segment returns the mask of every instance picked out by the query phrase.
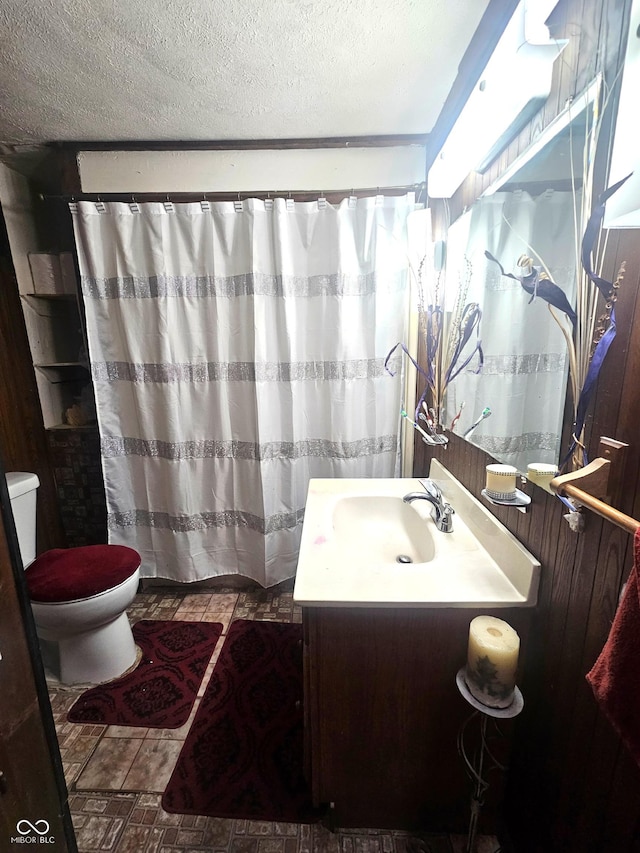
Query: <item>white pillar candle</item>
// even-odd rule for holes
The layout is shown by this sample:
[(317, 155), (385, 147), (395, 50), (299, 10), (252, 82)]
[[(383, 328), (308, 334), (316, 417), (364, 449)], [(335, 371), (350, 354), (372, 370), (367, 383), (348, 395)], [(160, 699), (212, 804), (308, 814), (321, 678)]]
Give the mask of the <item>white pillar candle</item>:
[(527, 479), (549, 492), (553, 494), (550, 485), (551, 480), (558, 474), (557, 466), (545, 463), (532, 463), (527, 466)]
[(465, 679), (470, 692), (480, 702), (490, 707), (499, 708), (509, 707), (513, 699), (520, 643), (519, 636), (513, 628), (502, 620), (492, 616), (482, 615), (473, 619), (470, 624), (467, 664)]
[(516, 481), (517, 469), (513, 466), (501, 464), (491, 464), (486, 466), (486, 490), (489, 496), (498, 499), (514, 499), (516, 491)]

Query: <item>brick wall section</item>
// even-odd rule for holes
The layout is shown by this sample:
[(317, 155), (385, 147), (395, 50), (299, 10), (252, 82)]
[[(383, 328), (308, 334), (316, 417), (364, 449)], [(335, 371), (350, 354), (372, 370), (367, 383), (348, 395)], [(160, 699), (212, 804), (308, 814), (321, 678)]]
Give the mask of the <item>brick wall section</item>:
[(101, 464), (99, 435), (96, 428), (53, 430), (47, 432), (51, 462), (53, 468), (63, 526), (69, 547), (107, 543), (106, 505)]

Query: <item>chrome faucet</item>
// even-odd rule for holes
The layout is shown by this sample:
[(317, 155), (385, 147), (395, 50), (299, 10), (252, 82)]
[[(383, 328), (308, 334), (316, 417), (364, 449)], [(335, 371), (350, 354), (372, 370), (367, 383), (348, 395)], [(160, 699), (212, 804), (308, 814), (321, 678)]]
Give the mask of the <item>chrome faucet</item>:
[(435, 515), (434, 521), (437, 529), (442, 532), (452, 532), (453, 528), (453, 524), (452, 517), (455, 511), (451, 506), (444, 498), (439, 487), (431, 479), (421, 479), (420, 481), (425, 488), (425, 492), (413, 492), (409, 493), (403, 497), (403, 501), (409, 503), (415, 500), (425, 500), (429, 502), (433, 505), (433, 511)]

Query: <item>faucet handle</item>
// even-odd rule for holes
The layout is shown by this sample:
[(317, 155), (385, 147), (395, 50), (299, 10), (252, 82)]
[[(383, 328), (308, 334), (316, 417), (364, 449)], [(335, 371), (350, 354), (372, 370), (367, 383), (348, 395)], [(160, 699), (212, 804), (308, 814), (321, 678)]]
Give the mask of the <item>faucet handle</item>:
[(434, 481), (429, 478), (419, 478), (419, 481), (427, 493), (436, 499), (441, 501), (442, 495), (441, 490)]
[(453, 521), (452, 517), (455, 513), (455, 511), (449, 503), (443, 502), (441, 513), (438, 523), (440, 531), (445, 532), (453, 532)]

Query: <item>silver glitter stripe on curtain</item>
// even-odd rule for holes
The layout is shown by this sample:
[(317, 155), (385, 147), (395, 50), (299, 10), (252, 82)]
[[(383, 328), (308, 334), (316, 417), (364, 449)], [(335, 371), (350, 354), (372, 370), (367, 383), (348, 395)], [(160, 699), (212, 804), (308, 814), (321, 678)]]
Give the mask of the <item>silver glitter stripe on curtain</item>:
[(490, 356), (485, 357), (482, 369), (482, 375), (513, 375), (558, 372), (563, 371), (566, 363), (566, 355), (553, 353), (547, 354), (535, 354)]
[(169, 530), (175, 533), (186, 533), (204, 529), (238, 527), (247, 528), (264, 535), (277, 531), (293, 529), (302, 523), (304, 516), (304, 508), (287, 513), (279, 513), (264, 519), (250, 513), (234, 510), (198, 513), (190, 516), (174, 516), (164, 512), (156, 512), (138, 509), (124, 512), (109, 512), (107, 523), (110, 530), (132, 527), (146, 527)]
[(542, 450), (551, 451), (557, 451), (561, 439), (556, 433), (525, 433), (525, 434), (513, 437), (489, 436), (482, 436), (474, 437), (474, 443), (493, 456), (499, 457), (500, 455)]
[(331, 274), (306, 277), (289, 275), (273, 275), (258, 273), (249, 273), (232, 276), (163, 276), (135, 277), (131, 276), (107, 278), (82, 276), (82, 290), (85, 298), (98, 299), (134, 299), (169, 297), (207, 298), (216, 297), (236, 298), (241, 296), (298, 297), (372, 295), (376, 293), (403, 290), (406, 284), (406, 274), (402, 271), (381, 274), (376, 272), (359, 275)]
[[(231, 381), (285, 381), (341, 380), (378, 378), (386, 375), (383, 358), (344, 361), (274, 362), (256, 364), (251, 362), (162, 363), (96, 362), (91, 365), (92, 378), (96, 381), (127, 381), (141, 383), (202, 382)], [(390, 364), (391, 370), (398, 370), (399, 361)]]
[(101, 444), (103, 458), (111, 458), (131, 456), (161, 458), (173, 460), (227, 458), (257, 461), (265, 461), (279, 458), (294, 459), (309, 457), (341, 459), (350, 459), (397, 451), (397, 436), (389, 435), (349, 442), (338, 442), (322, 439), (313, 439), (296, 442), (273, 442), (257, 444), (251, 442), (206, 440), (179, 442), (175, 443), (124, 437), (118, 438), (102, 437)]

